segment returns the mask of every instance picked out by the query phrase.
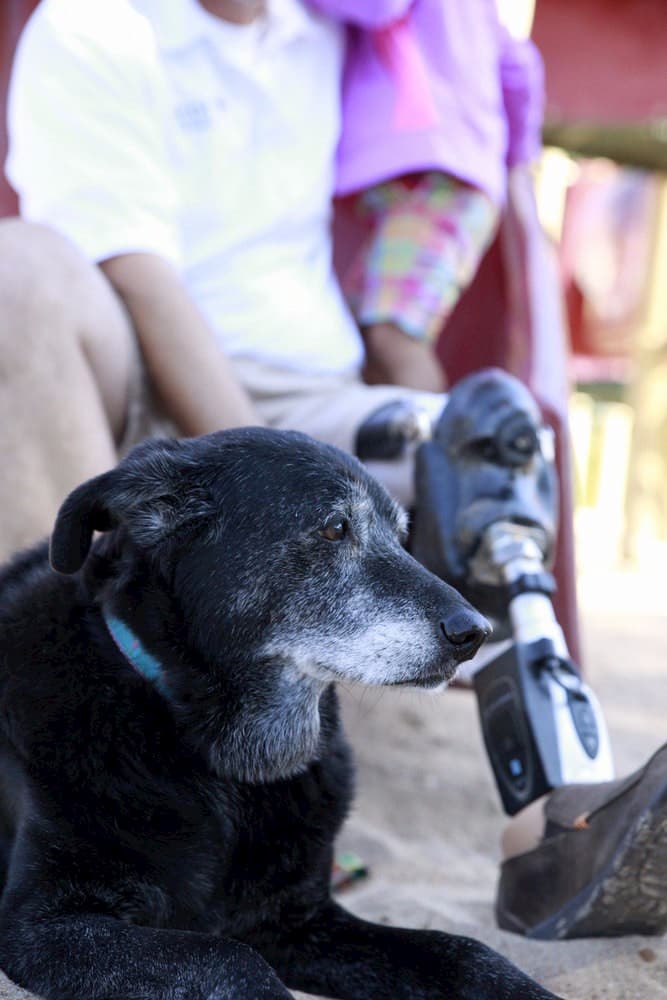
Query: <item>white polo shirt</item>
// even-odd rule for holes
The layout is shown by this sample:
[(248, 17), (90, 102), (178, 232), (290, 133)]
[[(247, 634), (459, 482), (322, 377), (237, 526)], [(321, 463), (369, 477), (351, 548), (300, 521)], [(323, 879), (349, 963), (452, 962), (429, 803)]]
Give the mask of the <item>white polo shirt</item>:
[(194, 0), (42, 0), (19, 43), (10, 87), (8, 178), (19, 194), (22, 216), (61, 229), (95, 262), (129, 251), (152, 251), (176, 263), (193, 298), (209, 320), (225, 353), (318, 373), (350, 370), (360, 365), (361, 339), (333, 275), (329, 226), (335, 150), (339, 129), (339, 96), (344, 41), (339, 27), (293, 0), (269, 0), (270, 14), (260, 22), (242, 28), (212, 17)]

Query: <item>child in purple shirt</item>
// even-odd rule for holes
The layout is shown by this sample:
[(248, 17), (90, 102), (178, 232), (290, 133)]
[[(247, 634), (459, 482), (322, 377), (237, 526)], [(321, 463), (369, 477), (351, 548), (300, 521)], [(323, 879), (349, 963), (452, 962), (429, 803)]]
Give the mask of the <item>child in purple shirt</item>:
[[(543, 97), (543, 79), (541, 59), (531, 42), (513, 40), (500, 24), (493, 0), (313, 0), (316, 6), (347, 24), (347, 55), (343, 91), (343, 127), (338, 153), (337, 193), (353, 198), (353, 211), (367, 221), (369, 238), (345, 277), (345, 286), (366, 340), (370, 364), (367, 380), (383, 381), (387, 371), (372, 371), (373, 343), (402, 335), (422, 341), (427, 355), (461, 293), (470, 282), (493, 235), (505, 195), (508, 166), (534, 159), (539, 152)], [(438, 384), (423, 384), (428, 368), (402, 372), (402, 382), (421, 381), (420, 388), (438, 388)]]

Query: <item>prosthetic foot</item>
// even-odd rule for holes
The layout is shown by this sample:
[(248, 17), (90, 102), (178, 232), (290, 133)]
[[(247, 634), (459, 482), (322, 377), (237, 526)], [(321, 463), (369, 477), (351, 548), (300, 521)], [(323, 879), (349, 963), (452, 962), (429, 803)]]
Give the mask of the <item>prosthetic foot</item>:
[(557, 484), (554, 470), (551, 432), (543, 426), (538, 407), (527, 389), (514, 377), (499, 369), (485, 369), (461, 380), (450, 392), (448, 402), (430, 440), (419, 446), (416, 458), (416, 503), (411, 539), (411, 553), (429, 569), (461, 591), (473, 604), (497, 622), (506, 618), (510, 592), (496, 564), (483, 556), (483, 542), (488, 528), (497, 522), (520, 526), (523, 534), (537, 546), (544, 566), (550, 566), (556, 533), (557, 513)]

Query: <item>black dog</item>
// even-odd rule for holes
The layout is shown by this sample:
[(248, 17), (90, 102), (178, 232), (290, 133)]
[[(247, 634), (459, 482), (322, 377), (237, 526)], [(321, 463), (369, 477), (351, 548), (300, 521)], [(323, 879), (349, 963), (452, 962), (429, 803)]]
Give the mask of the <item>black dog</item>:
[[(444, 683), (485, 638), (486, 622), (452, 589), (424, 570), (401, 548), (405, 516), (355, 460), (300, 435), (248, 429), (180, 442), (144, 443), (115, 469), (75, 489), (60, 511), (51, 541), (51, 569), (44, 545), (18, 558), (0, 577), (0, 790), (7, 879), (0, 912), (0, 966), (19, 984), (53, 1000), (274, 1000), (289, 997), (288, 987), (345, 998), (463, 998), (489, 1000), (553, 997), (503, 958), (477, 941), (436, 932), (393, 929), (357, 920), (329, 899), (332, 844), (353, 794), (350, 754), (339, 726), (334, 682), (339, 679), (369, 684), (435, 686)], [(106, 533), (91, 546), (94, 531)]]

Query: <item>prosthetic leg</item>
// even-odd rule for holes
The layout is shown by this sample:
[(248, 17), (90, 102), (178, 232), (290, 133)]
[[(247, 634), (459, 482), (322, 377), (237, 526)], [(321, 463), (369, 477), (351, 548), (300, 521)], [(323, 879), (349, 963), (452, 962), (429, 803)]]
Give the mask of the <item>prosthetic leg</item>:
[(383, 440), (381, 424), (391, 417), (390, 451), (396, 454), (402, 413), (405, 417), (404, 443), (422, 440), (416, 451), (416, 500), (411, 538), (411, 552), (426, 567), (457, 588), (494, 623), (495, 639), (505, 639), (500, 651), (473, 675), (485, 743), (505, 810), (511, 815), (552, 789), (569, 782), (602, 782), (614, 777), (608, 735), (599, 704), (571, 660), (549, 596), (556, 586), (550, 571), (557, 526), (557, 491), (551, 431), (543, 426), (538, 407), (527, 389), (516, 379), (499, 369), (486, 369), (456, 384), (429, 440), (424, 440), (423, 422), (399, 403), (377, 418), (358, 443)]
[(561, 785), (582, 782), (600, 782), (613, 779), (613, 767), (607, 730), (599, 703), (570, 658), (549, 597), (551, 578), (545, 571), (540, 550), (523, 525), (499, 521), (485, 530), (471, 572), (489, 577), (495, 570), (507, 599), (512, 642), (473, 676), (484, 740), (504, 807), (512, 815), (535, 799)]

